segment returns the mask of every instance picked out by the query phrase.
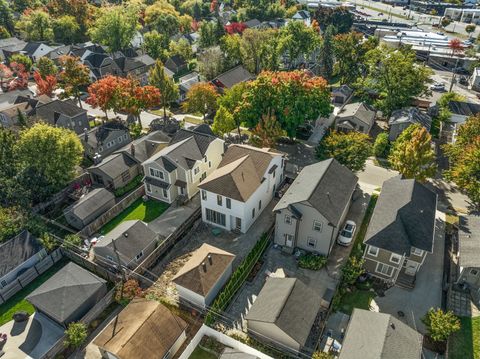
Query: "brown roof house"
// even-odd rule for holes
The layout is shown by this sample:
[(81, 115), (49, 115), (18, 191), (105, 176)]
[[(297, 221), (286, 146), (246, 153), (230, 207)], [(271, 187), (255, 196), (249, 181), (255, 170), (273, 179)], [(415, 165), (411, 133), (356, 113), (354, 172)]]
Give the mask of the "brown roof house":
[(265, 148), (258, 148), (246, 145), (232, 145), (227, 150), (217, 169), (198, 185), (201, 191), (202, 218), (204, 222), (229, 230), (234, 230), (245, 233), (269, 204), (284, 178), (284, 169), (285, 165), (284, 154)]
[(295, 278), (268, 278), (265, 284), (255, 300), (246, 316), (248, 331), (253, 335), (263, 341), (272, 342), (277, 346), (283, 346), (284, 349), (292, 349), (297, 351), (305, 347), (313, 325), (321, 306), (321, 297), (301, 281)]
[(187, 324), (184, 320), (170, 312), (167, 308), (158, 302), (144, 299), (135, 299), (126, 306), (94, 340), (93, 342), (99, 349), (103, 358), (110, 359), (116, 358), (121, 359), (134, 359), (141, 358), (146, 359), (153, 358), (166, 359), (173, 358), (186, 339), (186, 332)]
[(193, 252), (191, 257), (188, 261), (172, 279), (176, 286), (178, 292), (181, 299), (185, 300), (202, 308), (211, 304), (221, 289), (229, 279), (232, 273), (232, 265), (235, 255), (205, 243), (199, 248)]

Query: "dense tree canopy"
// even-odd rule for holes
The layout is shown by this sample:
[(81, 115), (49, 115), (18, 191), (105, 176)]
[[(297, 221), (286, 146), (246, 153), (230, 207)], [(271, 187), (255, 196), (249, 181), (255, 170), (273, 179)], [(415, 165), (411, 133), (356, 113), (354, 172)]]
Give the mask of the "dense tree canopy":
[(155, 86), (159, 90), (160, 94), (160, 103), (163, 108), (164, 112), (164, 118), (166, 118), (166, 108), (169, 104), (177, 99), (179, 95), (178, 87), (170, 77), (165, 73), (163, 64), (161, 61), (157, 61), (155, 65), (150, 72), (149, 77), (149, 81), (150, 85)]

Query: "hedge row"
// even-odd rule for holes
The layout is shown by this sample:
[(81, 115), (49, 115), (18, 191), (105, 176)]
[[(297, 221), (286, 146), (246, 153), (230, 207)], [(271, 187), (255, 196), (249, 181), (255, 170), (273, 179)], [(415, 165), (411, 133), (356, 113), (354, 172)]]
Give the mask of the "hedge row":
[(206, 326), (214, 323), (216, 318), (216, 313), (221, 313), (228, 305), (236, 293), (241, 287), (255, 265), (267, 247), (269, 242), (269, 237), (268, 233), (264, 233), (247, 256), (240, 265), (234, 272), (222, 291), (217, 297), (211, 306), (211, 309), (206, 316), (205, 321)]

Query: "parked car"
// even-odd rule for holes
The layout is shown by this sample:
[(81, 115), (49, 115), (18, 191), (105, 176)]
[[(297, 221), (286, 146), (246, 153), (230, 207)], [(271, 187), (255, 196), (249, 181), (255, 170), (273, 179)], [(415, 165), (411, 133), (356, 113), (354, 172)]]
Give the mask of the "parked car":
[(355, 222), (351, 220), (347, 220), (344, 226), (344, 227), (339, 234), (337, 241), (338, 244), (343, 246), (347, 246), (351, 244), (353, 240), (356, 229), (356, 224)]
[(435, 83), (430, 86), (430, 88), (431, 90), (436, 91), (445, 91), (445, 85), (442, 83)]

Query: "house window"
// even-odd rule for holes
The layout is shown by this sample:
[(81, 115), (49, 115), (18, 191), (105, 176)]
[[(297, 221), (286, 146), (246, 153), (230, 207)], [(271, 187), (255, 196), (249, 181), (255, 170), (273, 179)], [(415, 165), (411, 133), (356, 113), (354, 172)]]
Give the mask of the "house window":
[(364, 131), (364, 126), (359, 126), (359, 131), (362, 132)]
[(8, 283), (4, 280), (2, 280), (1, 283), (2, 287), (5, 287), (7, 284)]
[(322, 223), (318, 221), (314, 220), (313, 223), (313, 230), (316, 231), (321, 232), (322, 230)]
[(255, 208), (253, 208), (252, 211), (252, 218), (256, 217), (255, 216)]
[(121, 143), (123, 139), (124, 138), (120, 137), (117, 139), (118, 143)]
[(291, 216), (287, 215), (285, 215), (285, 219), (284, 220), (286, 224), (291, 224)]
[(163, 191), (163, 196), (164, 198), (168, 198), (168, 193), (166, 189), (163, 189), (162, 193)]
[(98, 149), (98, 152), (103, 152), (103, 148), (101, 145)]
[(307, 240), (307, 245), (312, 248), (315, 248), (316, 243), (316, 239), (311, 237), (308, 237)]
[(478, 271), (477, 269), (473, 269), (473, 267), (470, 271), (470, 273), (472, 276), (476, 276), (478, 275)]
[(124, 134), (123, 138), (126, 140), (128, 136), (128, 134)]
[(206, 208), (206, 217), (207, 221), (223, 226), (227, 225), (226, 224), (226, 218), (225, 214), (220, 213)]
[(161, 178), (159, 179), (164, 179), (164, 175), (163, 171), (157, 169), (151, 168), (150, 169), (150, 175), (154, 177)]
[(222, 197), (221, 195), (217, 195), (217, 204), (220, 206), (222, 206)]
[(375, 257), (378, 256), (378, 249), (377, 247), (369, 246), (368, 249), (368, 254)]
[(400, 255), (392, 253), (390, 258), (390, 262), (397, 264), (401, 262), (400, 261), (402, 257)]
[(111, 146), (111, 142), (108, 142), (106, 146), (108, 148), (112, 147)]
[(413, 247), (412, 248), (412, 249), (411, 253), (417, 256), (422, 256), (423, 254), (423, 250)]
[(136, 255), (135, 260), (139, 260), (143, 255), (143, 251), (140, 252), (140, 253)]
[(130, 173), (127, 169), (127, 171), (124, 171), (121, 175), (123, 183), (124, 182), (126, 182), (130, 180)]
[(209, 168), (211, 168), (212, 165), (210, 160), (208, 163)]
[(207, 163), (207, 156), (204, 157), (204, 162)]
[(394, 268), (390, 266), (379, 262), (377, 265), (376, 270), (377, 273), (380, 273), (389, 277), (392, 275), (393, 271)]
[(231, 200), (230, 198), (226, 198), (226, 207), (229, 209), (231, 209)]
[(152, 192), (151, 187), (152, 186), (148, 183), (146, 183), (146, 188), (147, 192)]
[(199, 173), (200, 169), (201, 168), (197, 167), (195, 168), (194, 169), (194, 175), (197, 175)]
[(260, 200), (259, 202), (258, 209), (261, 210), (262, 206), (262, 201)]
[(207, 192), (204, 190), (201, 191), (202, 200), (206, 200), (207, 198)]
[(275, 169), (272, 173), (273, 178), (275, 178), (276, 172), (276, 171)]

